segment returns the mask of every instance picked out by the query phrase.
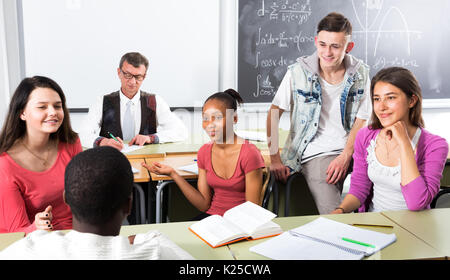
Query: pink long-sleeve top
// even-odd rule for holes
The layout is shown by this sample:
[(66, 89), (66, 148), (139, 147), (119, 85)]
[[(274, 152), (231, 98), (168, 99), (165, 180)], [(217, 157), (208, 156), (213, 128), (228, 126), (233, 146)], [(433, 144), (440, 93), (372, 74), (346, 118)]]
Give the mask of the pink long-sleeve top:
[(34, 222), (36, 213), (44, 211), (49, 204), (53, 208), (52, 213), (53, 217), (52, 224), (54, 230), (68, 229), (72, 228), (72, 215), (69, 207), (65, 204), (63, 199), (64, 181), (64, 175), (65, 169), (70, 160), (78, 153), (82, 151), (79, 138), (74, 144), (70, 144), (61, 142), (58, 145), (58, 154), (55, 163), (48, 170), (41, 172), (36, 172), (25, 169), (19, 165), (6, 153), (0, 154), (0, 231), (7, 232), (21, 232), (30, 233), (36, 229)]
[[(409, 183), (401, 187), (402, 193), (405, 199), (408, 209), (415, 211), (430, 208), (430, 204), (438, 192), (440, 187), (440, 181), (447, 157), (448, 153), (448, 145), (445, 139), (439, 136), (432, 134), (422, 128), (422, 132), (417, 145), (415, 159), (419, 170), (420, 176)], [(371, 140), (375, 139), (381, 129), (377, 129), (373, 130), (368, 127), (363, 127), (358, 133), (355, 140), (353, 159), (354, 160), (349, 193), (355, 196), (362, 203), (359, 212), (366, 212), (373, 196), (373, 185), (368, 176), (367, 148), (370, 144)]]

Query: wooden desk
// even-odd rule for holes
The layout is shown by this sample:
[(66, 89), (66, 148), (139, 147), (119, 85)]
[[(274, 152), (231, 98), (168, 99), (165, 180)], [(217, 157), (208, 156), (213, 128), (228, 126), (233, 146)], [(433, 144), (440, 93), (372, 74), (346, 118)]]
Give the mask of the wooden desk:
[(139, 233), (144, 233), (150, 230), (158, 230), (167, 236), (171, 240), (183, 249), (190, 253), (194, 258), (204, 260), (234, 260), (227, 246), (216, 248), (212, 248), (187, 229), (194, 222), (179, 222), (177, 223), (151, 224), (144, 225), (122, 226), (120, 233), (120, 235), (128, 236)]
[(0, 251), (4, 249), (16, 241), (22, 239), (25, 235), (25, 233), (23, 232), (16, 232), (12, 233), (1, 233), (0, 236)]
[[(355, 213), (336, 215), (323, 215), (327, 218), (348, 224), (359, 223), (392, 225), (394, 228), (369, 228), (384, 233), (396, 233), (397, 241), (366, 259), (373, 260), (418, 259), (443, 258), (448, 255), (450, 242), (447, 237), (450, 227), (448, 220), (450, 213), (450, 209), (434, 209), (419, 212), (405, 211), (398, 211), (378, 213)], [(188, 252), (196, 259), (214, 260), (216, 259), (258, 260), (267, 259), (260, 255), (250, 252), (249, 248), (261, 242), (265, 242), (268, 238), (252, 241), (244, 241), (213, 249), (187, 229), (193, 222), (179, 222), (177, 223), (153, 224), (126, 226), (121, 227), (120, 235), (127, 236), (139, 233), (144, 233), (150, 230), (159, 230), (175, 243)], [(305, 224), (319, 217), (319, 216), (282, 217), (274, 219), (285, 231)], [(0, 234), (0, 251), (15, 241), (23, 237), (23, 233)]]
[(140, 164), (146, 160), (142, 157), (140, 158), (128, 158), (130, 162), (131, 166), (139, 170), (139, 173), (134, 173), (134, 182), (148, 182), (150, 181), (150, 177), (149, 173), (147, 169)]
[[(203, 144), (208, 143), (211, 139), (204, 133), (199, 133), (201, 134), (190, 135), (186, 141), (180, 142), (158, 144), (154, 144), (144, 145), (143, 148), (126, 154), (128, 158), (161, 158), (169, 155), (190, 154), (194, 153), (196, 154)], [(281, 149), (283, 147), (288, 136), (289, 131), (279, 129), (279, 145)], [(253, 141), (249, 141), (252, 143), (262, 151), (268, 150), (267, 142)]]
[[(365, 259), (374, 260), (417, 259), (444, 258), (443, 254), (428, 244), (419, 239), (412, 234), (390, 220), (379, 213), (348, 213), (350, 214), (330, 215), (321, 215), (324, 217), (340, 222), (350, 224), (356, 223), (367, 224), (375, 224), (392, 225), (394, 228), (375, 228), (361, 227), (368, 229), (385, 233), (395, 233), (397, 237), (397, 241), (380, 251)], [(237, 260), (263, 260), (268, 258), (249, 251), (249, 248), (269, 239), (261, 239), (259, 240), (242, 242), (230, 244), (228, 246)], [(320, 216), (315, 216), (282, 217), (272, 220), (279, 224), (284, 231), (298, 227), (314, 220)]]
[(449, 236), (450, 230), (450, 208), (439, 208), (435, 209), (432, 209), (420, 211), (410, 211), (406, 210), (402, 211), (392, 211), (384, 212), (381, 214), (390, 219), (425, 243), (429, 245), (447, 257), (450, 257), (450, 240)]
[[(163, 164), (169, 165), (174, 168), (180, 167), (186, 165), (195, 163), (194, 159), (196, 159), (196, 153), (191, 153), (189, 154), (167, 155), (166, 157), (156, 158), (146, 158), (145, 160), (147, 164), (151, 164), (153, 162), (159, 162)], [(168, 176), (162, 175), (158, 175), (154, 173), (150, 173), (152, 181), (157, 181), (156, 204), (156, 211), (155, 215), (156, 223), (162, 223), (162, 203), (163, 199), (162, 196), (165, 188), (172, 182), (172, 178)], [(198, 174), (196, 174), (180, 170), (176, 170), (183, 178), (187, 180), (191, 179), (193, 180), (198, 178)]]
[[(145, 223), (146, 219), (146, 216), (151, 217), (151, 210), (146, 211), (145, 202), (145, 193), (143, 189), (140, 184), (133, 184), (136, 190), (138, 195), (134, 196), (133, 203), (135, 203), (136, 217), (138, 220), (140, 217), (140, 223)], [(135, 183), (150, 183), (150, 176), (148, 170), (141, 165), (146, 160), (143, 158), (129, 158), (127, 157), (130, 162), (131, 166), (139, 170), (139, 173), (133, 173)]]
[[(197, 152), (193, 153), (171, 154), (164, 157), (160, 157), (146, 158), (145, 161), (148, 165), (154, 162), (158, 162), (172, 167), (177, 170), (177, 171), (183, 178), (188, 179), (196, 179), (199, 175), (193, 173), (177, 169), (179, 167), (187, 165), (196, 163), (197, 156)], [(168, 176), (163, 175), (159, 175), (150, 172), (150, 174), (152, 181), (162, 181), (173, 180)]]

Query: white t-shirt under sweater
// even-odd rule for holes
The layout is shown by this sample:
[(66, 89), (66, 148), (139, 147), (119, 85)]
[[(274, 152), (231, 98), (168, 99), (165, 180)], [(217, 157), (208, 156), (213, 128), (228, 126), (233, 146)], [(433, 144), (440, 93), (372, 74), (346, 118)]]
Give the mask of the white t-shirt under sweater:
[(87, 260), (105, 260), (112, 259), (123, 260), (127, 259), (138, 260), (151, 260), (166, 259), (170, 260), (183, 259), (194, 259), (191, 255), (182, 249), (158, 231), (153, 230), (143, 234), (136, 234), (133, 245), (129, 243), (128, 237), (122, 236), (104, 236), (88, 233), (83, 233), (73, 230), (66, 233), (59, 231), (50, 231), (38, 230), (29, 234), (24, 238), (12, 244), (0, 252), (0, 259), (5, 259), (28, 260), (32, 259)]
[[(389, 210), (404, 210), (408, 209), (406, 202), (401, 189), (401, 164), (393, 167), (386, 166), (380, 163), (377, 158), (375, 151), (376, 143), (379, 133), (376, 138), (372, 140), (367, 148), (368, 176), (373, 183), (373, 197), (368, 210), (370, 212), (377, 212)], [(421, 129), (418, 127), (411, 141), (411, 145), (414, 151), (421, 134)]]
[[(340, 109), (340, 100), (344, 87), (344, 81), (335, 85), (330, 84), (321, 77), (319, 79), (322, 90), (322, 105), (318, 128), (315, 136), (307, 146), (302, 157), (302, 164), (314, 158), (327, 155), (340, 154), (345, 147), (347, 141), (348, 135), (342, 125)], [(290, 105), (292, 101), (291, 94), (291, 75), (289, 70), (282, 81), (276, 95), (273, 100), (273, 104), (284, 110), (290, 110)], [(356, 117), (364, 120), (368, 120), (371, 112), (371, 102), (369, 94), (365, 94), (360, 104)], [(366, 92), (370, 92), (370, 82), (365, 87)]]

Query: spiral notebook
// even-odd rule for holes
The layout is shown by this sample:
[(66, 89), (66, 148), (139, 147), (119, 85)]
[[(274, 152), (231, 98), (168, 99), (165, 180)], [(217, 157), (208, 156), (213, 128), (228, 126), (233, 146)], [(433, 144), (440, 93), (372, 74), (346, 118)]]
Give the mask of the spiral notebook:
[(396, 234), (386, 234), (359, 228), (345, 224), (321, 217), (320, 217), (309, 223), (286, 232), (278, 236), (250, 248), (250, 251), (254, 252), (272, 259), (283, 260), (289, 259), (300, 260), (357, 260), (370, 255), (382, 249), (396, 241)]

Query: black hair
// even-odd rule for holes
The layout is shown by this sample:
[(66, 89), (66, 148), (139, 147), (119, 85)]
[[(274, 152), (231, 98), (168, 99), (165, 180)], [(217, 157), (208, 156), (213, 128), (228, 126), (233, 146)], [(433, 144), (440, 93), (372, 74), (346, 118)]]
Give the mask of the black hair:
[(343, 32), (347, 35), (352, 35), (352, 26), (350, 22), (346, 17), (339, 13), (333, 12), (331, 13), (330, 13), (322, 19), (319, 23), (317, 27), (317, 33), (318, 33), (323, 30), (323, 31), (334, 32)]
[(139, 65), (144, 65), (146, 70), (147, 71), (149, 63), (148, 59), (143, 55), (138, 52), (131, 52), (124, 54), (121, 58), (121, 59), (119, 63), (119, 68), (122, 69), (123, 64), (125, 61), (130, 64), (134, 67), (137, 68), (141, 66)]
[(0, 154), (10, 149), (17, 139), (23, 137), (26, 133), (26, 123), (20, 117), (24, 110), (31, 94), (36, 88), (48, 88), (54, 90), (60, 97), (64, 114), (64, 118), (62, 123), (58, 130), (50, 135), (50, 139), (57, 139), (62, 142), (71, 143), (75, 143), (78, 138), (78, 134), (72, 130), (69, 112), (66, 103), (66, 99), (63, 91), (59, 85), (53, 80), (47, 77), (41, 76), (36, 76), (32, 77), (24, 78), (17, 87), (11, 99), (6, 117), (0, 136)]
[(66, 168), (65, 175), (65, 198), (67, 203), (70, 207), (73, 215), (80, 221), (93, 225), (102, 225), (108, 223), (122, 206), (126, 204), (132, 192), (134, 178), (129, 161), (121, 152), (114, 148), (106, 146), (102, 146), (86, 150), (75, 156), (69, 163)]
[(237, 110), (237, 106), (243, 103), (244, 103), (243, 100), (238, 92), (233, 89), (229, 88), (231, 89), (228, 89), (223, 92), (218, 92), (208, 97), (204, 103), (205, 104), (210, 100), (215, 99), (219, 100), (225, 103), (226, 109), (232, 109), (235, 111)]

